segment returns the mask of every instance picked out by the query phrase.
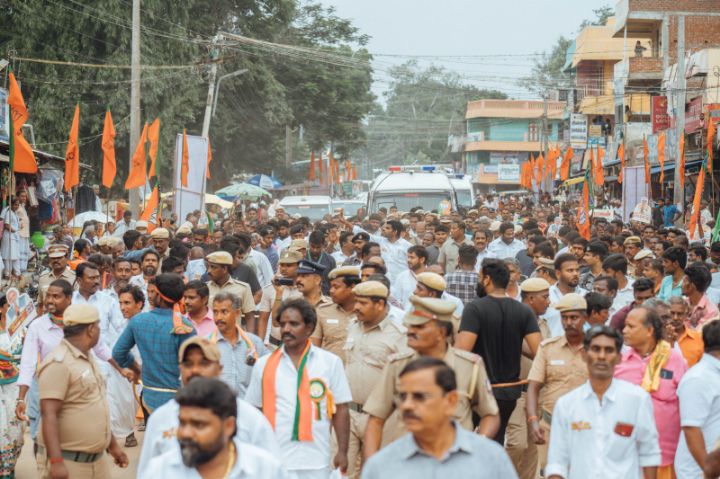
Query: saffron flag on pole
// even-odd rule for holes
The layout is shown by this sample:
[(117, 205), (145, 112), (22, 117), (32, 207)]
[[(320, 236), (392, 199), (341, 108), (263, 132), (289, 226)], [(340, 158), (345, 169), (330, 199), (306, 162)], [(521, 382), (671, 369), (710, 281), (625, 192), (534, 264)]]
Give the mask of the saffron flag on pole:
[(210, 165), (212, 161), (212, 151), (210, 143), (210, 139), (208, 136), (208, 149), (206, 167), (206, 179), (211, 179)]
[(666, 133), (662, 132), (658, 138), (658, 148), (657, 146), (658, 154), (658, 161), (660, 169), (660, 182), (662, 185), (664, 178), (664, 173), (665, 153), (666, 137)]
[(79, 119), (80, 111), (79, 104), (77, 104), (74, 114), (65, 155), (65, 166), (64, 189), (68, 193), (71, 189), (79, 184), (79, 146), (78, 141)]
[(589, 241), (591, 236), (591, 231), (589, 215), (589, 188), (588, 186), (589, 178), (586, 174), (585, 180), (583, 182), (583, 198), (581, 203), (578, 208), (576, 225), (581, 236)]
[(149, 145), (148, 155), (150, 159), (150, 168), (148, 174), (149, 179), (157, 176), (156, 164), (159, 145), (159, 135), (160, 121), (157, 117), (148, 128), (147, 136)]
[(707, 136), (707, 167), (709, 172), (712, 173), (713, 167), (713, 155), (715, 139), (717, 131), (714, 120), (710, 116), (708, 125)]
[(189, 151), (187, 137), (186, 133), (186, 129), (184, 129), (183, 132), (182, 156), (181, 165), (181, 184), (184, 188), (188, 186), (189, 159)]
[(24, 137), (22, 132), (22, 128), (29, 116), (21, 91), (11, 70), (8, 77), (9, 87), (7, 100), (10, 115), (9, 142), (10, 151), (9, 153), (10, 167), (13, 172), (26, 173), (37, 173), (38, 169), (34, 154), (31, 147)]
[(145, 123), (138, 143), (131, 159), (129, 173), (125, 185), (125, 189), (137, 188), (145, 185), (147, 173), (146, 154), (146, 148), (148, 124)]
[(315, 164), (316, 159), (315, 158), (315, 154), (314, 149), (311, 153), (310, 162), (309, 166), (308, 181), (313, 181), (316, 179)]
[(116, 163), (114, 141), (116, 133), (109, 108), (106, 112), (104, 123), (101, 146), (103, 153), (103, 160), (102, 183), (106, 188), (111, 188), (116, 175)]
[(649, 151), (648, 147), (647, 138), (643, 136), (643, 154), (645, 173), (645, 182), (649, 185), (651, 181), (651, 173), (649, 159)]
[(146, 221), (150, 221), (152, 217), (153, 213), (155, 213), (159, 205), (159, 192), (158, 187), (156, 183), (152, 191), (151, 195), (144, 208), (141, 214), (140, 219)]
[(541, 189), (541, 184), (543, 177), (543, 172), (545, 164), (545, 160), (541, 152), (536, 160), (536, 182), (538, 189)]
[(574, 152), (572, 147), (568, 147), (563, 157), (563, 162), (562, 160), (560, 178), (563, 182), (568, 179), (570, 171), (571, 161), (574, 156)]
[(618, 175), (618, 184), (622, 184), (623, 179), (623, 175), (625, 163), (625, 151), (624, 142), (619, 145), (617, 152), (617, 155), (621, 162), (620, 167), (620, 169)]
[(679, 171), (679, 185), (684, 187), (685, 179), (685, 153), (684, 149), (685, 143), (685, 136), (683, 132), (680, 138), (680, 146)]
[(705, 178), (705, 165), (703, 164), (701, 168), (697, 179), (695, 193), (693, 203), (693, 209), (688, 228), (688, 234), (690, 235), (690, 239), (698, 239), (694, 237), (698, 226), (698, 220), (700, 215), (702, 194), (704, 188)]

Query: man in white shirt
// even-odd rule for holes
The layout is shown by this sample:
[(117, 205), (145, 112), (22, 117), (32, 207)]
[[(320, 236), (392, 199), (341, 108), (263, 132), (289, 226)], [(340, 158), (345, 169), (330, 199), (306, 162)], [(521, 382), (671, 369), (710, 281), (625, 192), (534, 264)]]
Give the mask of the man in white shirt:
[[(381, 226), (381, 236), (370, 234), (370, 239), (380, 245), (381, 255), (387, 267), (387, 276), (393, 283), (400, 273), (408, 268), (407, 263), (407, 252), (411, 245), (410, 243), (401, 237), (403, 227), (399, 220), (390, 220)], [(353, 233), (366, 232), (360, 226), (353, 226)]]
[(703, 470), (707, 465), (707, 456), (715, 447), (716, 442), (720, 436), (720, 321), (710, 321), (703, 329), (704, 354), (701, 360), (684, 375), (679, 385), (677, 393), (680, 401), (680, 415), (682, 431), (675, 458), (675, 470), (678, 479), (695, 478), (703, 478)]
[(504, 222), (499, 227), (498, 231), (500, 235), (497, 239), (493, 240), (488, 247), (489, 254), (498, 259), (515, 258), (518, 252), (526, 248), (523, 242), (515, 239), (515, 226), (510, 222)]
[(392, 285), (392, 294), (402, 305), (405, 309), (409, 307), (409, 299), (412, 295), (416, 287), (417, 281), (417, 275), (423, 273), (426, 269), (428, 254), (425, 247), (416, 245), (409, 248), (407, 254), (407, 261), (408, 269), (400, 273)]
[(478, 252), (475, 267), (475, 272), (479, 273), (483, 259), (493, 257), (488, 250), (488, 244), (491, 237), (489, 230), (480, 228), (473, 233), (472, 242)]
[(589, 381), (558, 399), (553, 413), (548, 460), (544, 475), (550, 479), (599, 479), (604, 478), (627, 479), (656, 478), (657, 466), (661, 463), (661, 454), (650, 395), (642, 388), (625, 381), (613, 378), (614, 369), (621, 361), (622, 338), (618, 332), (608, 326), (595, 326), (585, 333), (583, 355), (588, 367)]
[[(327, 479), (331, 472), (330, 467), (339, 468), (344, 475), (348, 466), (349, 416), (348, 404), (353, 400), (341, 359), (334, 354), (313, 346), (309, 341), (318, 320), (314, 308), (303, 299), (285, 301), (280, 307), (277, 314), (283, 345), (273, 353), (260, 358), (254, 367), (250, 384), (245, 397), (248, 402), (261, 409), (275, 431), (280, 451), (280, 460), (289, 473), (298, 479), (314, 478)], [(338, 451), (331, 462), (330, 436), (331, 426), (337, 438)]]
[(179, 446), (153, 459), (146, 468), (139, 468), (139, 478), (144, 479), (175, 479), (207, 477), (273, 479), (286, 477), (281, 465), (274, 455), (267, 451), (245, 442), (236, 434), (239, 424), (245, 420), (244, 411), (238, 410), (235, 394), (228, 385), (215, 378), (197, 378), (180, 390), (176, 397), (178, 408), (176, 415), (179, 424), (176, 433)]
[(543, 317), (546, 321), (551, 333), (551, 337), (561, 336), (565, 334), (562, 324), (560, 312), (554, 307), (561, 299), (565, 295), (571, 293), (576, 293), (583, 296), (588, 292), (584, 289), (579, 287), (579, 265), (576, 256), (567, 252), (557, 257), (554, 262), (555, 273), (558, 281), (549, 288), (550, 306)]
[[(137, 471), (142, 472), (148, 467), (152, 459), (171, 451), (180, 451), (176, 434), (179, 425), (178, 414), (180, 407), (177, 401), (173, 399), (152, 412), (147, 424)], [(184, 387), (199, 378), (219, 378), (222, 371), (221, 354), (217, 346), (206, 338), (195, 336), (181, 344), (178, 355), (181, 380)], [(265, 450), (274, 455), (278, 452), (277, 443), (270, 425), (263, 415), (253, 406), (238, 397), (236, 399), (238, 413), (236, 438), (243, 442)]]
[(122, 238), (125, 232), (136, 228), (136, 224), (135, 220), (132, 220), (132, 213), (130, 210), (126, 210), (123, 215), (123, 220), (117, 224), (113, 234), (114, 237)]
[(628, 261), (623, 254), (617, 253), (605, 258), (602, 265), (604, 274), (613, 278), (617, 281), (618, 286), (611, 310), (616, 312), (634, 301), (633, 286), (634, 280), (627, 276)]

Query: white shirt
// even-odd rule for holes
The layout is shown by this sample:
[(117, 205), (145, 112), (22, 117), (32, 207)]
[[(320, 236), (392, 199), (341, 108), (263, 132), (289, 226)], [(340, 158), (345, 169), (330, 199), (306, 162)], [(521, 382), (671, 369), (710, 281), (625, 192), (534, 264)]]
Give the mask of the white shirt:
[[(701, 429), (705, 442), (706, 452), (712, 451), (720, 435), (720, 360), (708, 354), (704, 354), (701, 360), (694, 366), (688, 370), (681, 380), (677, 392), (680, 402), (681, 427), (696, 427)], [(688, 449), (684, 433), (680, 432), (680, 439), (675, 457), (675, 470), (678, 479), (703, 479), (703, 473)]]
[(613, 312), (613, 314), (634, 301), (634, 296), (633, 289), (634, 279), (626, 276), (627, 283), (625, 287), (618, 290), (613, 302), (611, 309)]
[[(330, 449), (330, 438), (331, 422), (328, 418), (327, 409), (327, 399), (322, 399), (320, 406), (320, 421), (313, 417), (312, 428), (313, 441), (292, 441), (292, 435), (297, 401), (298, 381), (298, 372), (293, 362), (282, 347), (282, 356), (276, 372), (276, 414), (275, 435), (280, 451), (280, 459), (286, 470), (316, 470), (328, 468), (331, 462)], [(334, 354), (311, 345), (305, 367), (310, 381), (317, 378), (322, 379), (332, 393), (335, 404), (342, 404), (352, 401), (352, 397), (341, 359)], [(263, 373), (271, 354), (260, 358), (253, 369), (251, 381), (247, 391), (245, 399), (256, 407), (262, 407), (262, 381)]]
[(456, 308), (454, 314), (461, 318), (464, 308), (464, 303), (457, 297), (453, 295), (446, 292), (443, 292), (440, 299), (452, 302), (456, 305)]
[(135, 230), (136, 226), (136, 220), (131, 220), (129, 224), (130, 225), (126, 224), (124, 219), (117, 223), (115, 231), (114, 231), (112, 236), (122, 238), (123, 234), (127, 231), (131, 230)]
[[(546, 476), (558, 475), (564, 479), (642, 479), (642, 467), (660, 466), (661, 454), (650, 395), (640, 387), (619, 379), (614, 379), (600, 402), (590, 385), (589, 381), (561, 397), (557, 402), (553, 413)], [(628, 437), (623, 437), (615, 431), (619, 424), (628, 425)]]
[(256, 275), (261, 288), (271, 283), (274, 275), (271, 264), (266, 255), (256, 250), (251, 248), (249, 252), (248, 256), (256, 266)]
[(475, 272), (480, 273), (480, 270), (482, 265), (482, 261), (486, 258), (494, 258), (494, 255), (489, 251), (487, 247), (481, 252), (479, 252), (477, 258), (475, 266)]
[(338, 266), (342, 264), (348, 257), (348, 256), (343, 253), (342, 250), (338, 250), (331, 253), (331, 255), (335, 261)]
[[(225, 478), (230, 479), (283, 479), (288, 477), (275, 455), (268, 452), (251, 444), (244, 443), (236, 436), (233, 440), (236, 450), (236, 460), (229, 474)], [(146, 468), (141, 467), (142, 463), (138, 468), (138, 478), (143, 479), (202, 479), (196, 469), (187, 467), (183, 463), (179, 446), (155, 458), (147, 464)]]
[(111, 351), (117, 339), (124, 329), (127, 322), (123, 317), (117, 300), (106, 292), (99, 290), (87, 299), (82, 296), (79, 291), (73, 291), (72, 304), (89, 304), (94, 306), (98, 309), (101, 335), (102, 340)]
[[(179, 446), (175, 433), (179, 423), (179, 404), (173, 399), (153, 411), (147, 423), (137, 471), (144, 471), (152, 459), (171, 451), (179, 452)], [(258, 409), (241, 399), (237, 397), (237, 427), (236, 438), (243, 442), (265, 450), (272, 454), (277, 456), (278, 449), (274, 434), (267, 419)]]
[(406, 310), (410, 305), (410, 297), (415, 291), (417, 284), (415, 273), (412, 270), (408, 269), (399, 274), (391, 286), (392, 294), (402, 305)]
[(189, 260), (187, 264), (185, 275), (188, 281), (200, 280), (207, 270), (204, 258)]
[(511, 258), (515, 258), (518, 252), (526, 248), (523, 242), (515, 239), (509, 244), (507, 244), (499, 237), (491, 242), (487, 248), (492, 257), (500, 259)]
[(356, 224), (353, 228), (353, 234), (364, 232), (370, 234), (370, 240), (379, 244), (381, 251), (381, 255), (386, 265), (387, 271), (387, 276), (392, 284), (400, 273), (408, 269), (407, 262), (407, 251), (412, 245), (406, 240), (402, 238), (398, 238), (395, 242), (391, 242), (385, 237), (367, 232)]
[[(542, 316), (546, 321), (551, 333), (551, 338), (565, 334), (561, 321), (561, 315), (559, 311), (552, 306), (559, 302), (564, 295), (560, 290), (556, 283), (550, 287), (549, 292), (550, 307), (548, 307), (546, 313)], [(573, 292), (584, 296), (587, 292), (586, 290), (578, 286)]]

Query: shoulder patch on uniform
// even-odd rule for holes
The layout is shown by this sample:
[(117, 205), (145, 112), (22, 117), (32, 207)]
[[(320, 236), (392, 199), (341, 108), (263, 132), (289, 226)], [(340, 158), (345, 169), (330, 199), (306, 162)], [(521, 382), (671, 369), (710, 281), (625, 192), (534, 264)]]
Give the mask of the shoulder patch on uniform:
[(453, 350), (458, 357), (468, 360), (472, 362), (481, 362), (482, 360), (481, 356), (471, 352), (454, 348), (453, 349)]
[(414, 355), (416, 353), (413, 351), (405, 351), (407, 352), (402, 352), (390, 354), (388, 357), (388, 361), (393, 362), (399, 360), (408, 358)]

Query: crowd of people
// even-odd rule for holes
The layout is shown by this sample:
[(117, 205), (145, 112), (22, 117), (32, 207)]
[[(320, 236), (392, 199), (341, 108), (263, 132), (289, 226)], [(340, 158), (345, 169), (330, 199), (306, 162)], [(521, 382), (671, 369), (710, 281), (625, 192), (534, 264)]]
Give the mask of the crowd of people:
[[(418, 207), (408, 212), (382, 208), (368, 216), (346, 217), (341, 209), (316, 223), (274, 205), (269, 212), (233, 212), (207, 226), (191, 214), (185, 224), (154, 228), (129, 214), (102, 235), (85, 229), (77, 239), (59, 226), (48, 248), (49, 270), (38, 279), (37, 316), (21, 335), (0, 334), (0, 477), (12, 477), (28, 428), (40, 478), (108, 478), (114, 466), (129, 467), (127, 448), (141, 447), (137, 473), (140, 478), (375, 478), (404, 477), (553, 478), (701, 479), (720, 475), (720, 242), (691, 241), (674, 212), (658, 225), (593, 218), (589, 237), (579, 234), (573, 209), (547, 195), (539, 199), (478, 197), (476, 208), (441, 215)], [(5, 329), (13, 299), (0, 296), (0, 325)], [(4, 228), (22, 230), (13, 203)]]

